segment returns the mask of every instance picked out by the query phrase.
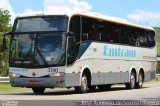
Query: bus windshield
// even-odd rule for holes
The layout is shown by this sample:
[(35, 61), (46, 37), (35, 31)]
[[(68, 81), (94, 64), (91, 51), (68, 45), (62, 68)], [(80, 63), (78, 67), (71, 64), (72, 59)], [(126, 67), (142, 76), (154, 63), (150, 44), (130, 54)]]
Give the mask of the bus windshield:
[(33, 17), (17, 18), (14, 25), (12, 37), (11, 35), (10, 57), (9, 62), (10, 62), (10, 66), (15, 67), (24, 67), (28, 68), (37, 67), (37, 68), (42, 67), (57, 66), (61, 66), (65, 64), (65, 45), (66, 41), (65, 34), (63, 33), (67, 32), (67, 24), (68, 18), (65, 16), (42, 16), (44, 17), (36, 16), (38, 17)]
[(35, 31), (33, 32), (44, 31), (66, 31), (67, 29), (67, 20), (68, 20), (66, 16), (44, 16), (42, 17), (29, 17), (21, 18), (17, 18), (15, 22), (14, 32), (31, 32)]
[(34, 66), (41, 67), (46, 67), (50, 65), (55, 66), (60, 65), (64, 65), (65, 63), (65, 35), (62, 33), (48, 33), (44, 34), (38, 33), (34, 33), (36, 34), (16, 34), (13, 36), (12, 34), (10, 53), (10, 65), (12, 66), (25, 67), (36, 67)]

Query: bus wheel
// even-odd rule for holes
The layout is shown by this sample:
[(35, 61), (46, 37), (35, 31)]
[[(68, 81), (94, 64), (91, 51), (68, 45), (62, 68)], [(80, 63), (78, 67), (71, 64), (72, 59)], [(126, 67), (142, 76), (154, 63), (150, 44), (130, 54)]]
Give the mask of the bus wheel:
[(142, 88), (143, 84), (143, 73), (140, 71), (138, 78), (138, 82), (136, 82), (136, 88)]
[(136, 80), (136, 76), (134, 72), (131, 72), (130, 79), (130, 83), (127, 83), (125, 84), (127, 89), (134, 89), (135, 88)]
[(45, 88), (34, 87), (36, 88), (32, 88), (32, 89), (35, 95), (36, 94), (43, 94), (45, 90)]
[(84, 74), (83, 73), (81, 80), (81, 86), (77, 87), (75, 87), (75, 91), (78, 93), (86, 93), (88, 90), (88, 80), (86, 75)]

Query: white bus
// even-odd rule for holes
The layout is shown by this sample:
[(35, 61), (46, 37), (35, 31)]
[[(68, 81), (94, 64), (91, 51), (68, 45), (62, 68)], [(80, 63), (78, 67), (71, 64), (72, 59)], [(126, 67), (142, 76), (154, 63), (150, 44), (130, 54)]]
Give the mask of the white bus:
[[(93, 91), (97, 88), (102, 90), (109, 89), (114, 84), (125, 84), (128, 89), (141, 88), (144, 81), (148, 81), (155, 78), (156, 68), (156, 60), (154, 59), (156, 56), (156, 46), (154, 38), (155, 37), (155, 33), (153, 28), (132, 24), (126, 21), (116, 18), (94, 14), (95, 13), (55, 13), (45, 12), (41, 14), (32, 14), (20, 16), (16, 18), (14, 24), (12, 32), (7, 34), (12, 36), (10, 38), (11, 40), (9, 50), (9, 62), (10, 82), (13, 87), (24, 87), (31, 88), (35, 94), (41, 94), (45, 92), (45, 88), (64, 87), (68, 88), (70, 87), (74, 87), (76, 92), (86, 93), (89, 89)], [(4, 37), (4, 48), (5, 46), (5, 35)]]

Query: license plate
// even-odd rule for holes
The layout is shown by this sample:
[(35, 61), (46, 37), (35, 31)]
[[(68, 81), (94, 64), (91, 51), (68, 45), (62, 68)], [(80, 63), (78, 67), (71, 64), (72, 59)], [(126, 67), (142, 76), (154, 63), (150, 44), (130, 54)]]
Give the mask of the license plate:
[(39, 83), (39, 81), (37, 80), (30, 80), (29, 83), (31, 85), (38, 85)]

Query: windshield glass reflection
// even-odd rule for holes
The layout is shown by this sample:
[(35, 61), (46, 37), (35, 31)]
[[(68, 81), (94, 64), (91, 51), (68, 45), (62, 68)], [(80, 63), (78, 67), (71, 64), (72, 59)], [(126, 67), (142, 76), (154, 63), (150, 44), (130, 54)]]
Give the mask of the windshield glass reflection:
[(25, 65), (36, 66), (41, 66), (56, 65), (60, 65), (65, 64), (65, 38), (64, 34), (60, 33), (49, 33), (45, 34), (18, 34), (13, 36), (11, 41), (10, 58), (10, 63), (13, 64), (17, 64), (25, 66)]

